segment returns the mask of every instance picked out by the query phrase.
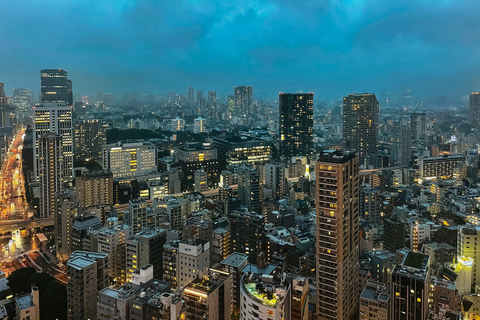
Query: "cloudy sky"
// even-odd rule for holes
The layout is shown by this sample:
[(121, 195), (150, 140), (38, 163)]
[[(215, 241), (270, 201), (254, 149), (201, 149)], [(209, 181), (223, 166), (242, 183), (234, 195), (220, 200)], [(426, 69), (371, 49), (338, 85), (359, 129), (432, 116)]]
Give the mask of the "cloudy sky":
[(416, 98), (437, 95), (457, 97), (480, 88), (480, 0), (470, 0), (239, 0), (235, 1), (163, 0), (0, 0), (0, 82), (5, 82), (8, 94), (12, 88), (27, 87), (38, 92), (40, 84), (40, 68), (60, 68), (68, 70), (69, 78), (73, 80), (75, 93), (89, 93), (99, 89), (119, 93), (128, 90), (162, 93), (169, 89), (185, 95), (189, 85), (201, 90), (215, 90), (221, 93), (231, 93), (235, 85), (253, 85), (255, 94), (265, 93), (271, 98), (281, 91), (313, 91), (317, 95), (335, 98), (350, 92), (378, 92), (388, 90), (395, 96), (403, 83), (410, 82)]

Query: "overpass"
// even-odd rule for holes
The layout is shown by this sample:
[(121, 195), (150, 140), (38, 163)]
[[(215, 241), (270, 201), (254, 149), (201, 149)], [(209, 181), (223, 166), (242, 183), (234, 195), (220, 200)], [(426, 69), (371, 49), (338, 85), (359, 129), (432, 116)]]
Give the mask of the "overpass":
[(6, 220), (0, 221), (0, 231), (4, 232), (18, 230), (24, 228), (28, 229), (31, 228), (43, 227), (48, 226), (52, 226), (54, 223), (54, 218), (52, 215), (51, 217), (39, 219), (31, 220), (16, 219), (14, 220)]
[(362, 170), (359, 171), (359, 175), (366, 175), (371, 173), (384, 171), (387, 170), (394, 170), (398, 169), (407, 168), (407, 166), (395, 166), (393, 167), (386, 167), (374, 169), (370, 169)]

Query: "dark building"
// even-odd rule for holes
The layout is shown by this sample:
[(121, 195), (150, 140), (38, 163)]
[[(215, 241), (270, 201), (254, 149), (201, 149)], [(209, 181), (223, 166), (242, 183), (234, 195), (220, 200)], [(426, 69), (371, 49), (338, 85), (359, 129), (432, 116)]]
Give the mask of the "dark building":
[(480, 92), (475, 92), (470, 95), (470, 97), (469, 101), (471, 116), (471, 123), (474, 128), (478, 130), (480, 126)]
[(230, 229), (232, 245), (231, 244), (232, 252), (237, 252), (247, 254), (250, 263), (256, 263), (257, 257), (262, 250), (264, 239), (264, 220), (263, 216), (249, 211), (240, 209), (232, 212), (229, 217), (231, 225)]
[(384, 219), (384, 249), (389, 251), (393, 253), (397, 250), (401, 248), (405, 247), (405, 236), (406, 238), (405, 229), (405, 224), (397, 220), (391, 219)]
[(360, 158), (360, 164), (365, 166), (376, 163), (378, 149), (378, 126), (379, 104), (374, 94), (369, 93), (359, 94), (354, 93), (343, 98), (343, 140), (344, 148), (348, 150), (352, 150), (357, 152)]
[(60, 103), (66, 106), (73, 106), (72, 81), (67, 79), (67, 71), (59, 69), (45, 69), (41, 71), (41, 103), (49, 102)]
[(292, 156), (304, 156), (310, 158), (313, 147), (313, 93), (279, 93), (279, 114), (280, 118), (279, 122), (280, 138), (280, 150), (279, 155), (289, 162)]
[(198, 170), (202, 169), (208, 174), (208, 180), (215, 180), (219, 173), (218, 169), (217, 150), (212, 147), (209, 143), (186, 143), (186, 144), (175, 147), (174, 151), (174, 155), (182, 169), (182, 171), (186, 178), (190, 180), (194, 178), (194, 173)]
[(73, 223), (72, 232), (72, 252), (77, 250), (81, 251), (84, 250), (89, 251), (90, 249), (89, 241), (90, 237), (89, 235), (89, 231), (99, 229), (103, 225), (98, 217), (92, 215), (88, 216), (80, 215), (75, 218)]
[(239, 86), (234, 88), (234, 114), (240, 116), (248, 116), (252, 114), (253, 110), (253, 86)]

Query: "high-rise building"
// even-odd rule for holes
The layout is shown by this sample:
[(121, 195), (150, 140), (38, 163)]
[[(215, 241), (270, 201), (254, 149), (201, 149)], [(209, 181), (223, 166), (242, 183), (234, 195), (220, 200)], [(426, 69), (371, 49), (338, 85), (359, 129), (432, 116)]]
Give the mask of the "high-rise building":
[(473, 92), (470, 96), (469, 103), (470, 107), (471, 119), (471, 123), (473, 127), (478, 129), (480, 126), (480, 92)]
[(186, 285), (183, 291), (183, 297), (185, 300), (185, 318), (188, 319), (231, 320), (231, 276), (227, 273), (219, 270), (209, 269)]
[(67, 79), (67, 71), (59, 69), (45, 69), (41, 71), (41, 103), (50, 102), (57, 103), (64, 106), (72, 106), (73, 104), (72, 81)]
[(211, 251), (212, 249), (212, 265), (216, 263), (220, 262), (231, 254), (231, 245), (230, 230), (220, 227), (213, 230)]
[(354, 93), (343, 98), (343, 140), (344, 148), (348, 150), (352, 150), (357, 152), (359, 156), (360, 165), (367, 166), (376, 162), (378, 150), (378, 128), (379, 104), (374, 94), (367, 93), (361, 94)]
[(71, 255), (67, 263), (67, 275), (69, 280), (67, 286), (67, 312), (68, 320), (88, 320), (97, 319), (97, 312), (96, 297), (99, 291), (108, 286), (108, 280), (109, 258), (108, 254), (80, 251), (74, 251)]
[(55, 212), (54, 233), (55, 233), (56, 253), (60, 261), (66, 261), (72, 250), (72, 236), (74, 219), (78, 212), (78, 204), (75, 200), (75, 192), (72, 190), (65, 190), (56, 194), (57, 208)]
[(419, 252), (408, 252), (401, 263), (396, 265), (392, 272), (391, 288), (390, 295), (391, 299), (390, 308), (390, 319), (395, 320), (424, 320), (428, 319), (429, 303), (430, 270), (429, 261), (429, 257)]
[(33, 117), (32, 111), (33, 101), (33, 91), (26, 89), (19, 89), (13, 89), (13, 101), (16, 108), (18, 120), (25, 123)]
[(238, 186), (238, 197), (243, 205), (250, 211), (260, 212), (261, 208), (260, 195), (260, 183), (259, 172), (252, 167), (245, 164), (238, 168), (237, 172)]
[(279, 114), (280, 118), (279, 122), (280, 146), (280, 150), (279, 155), (285, 159), (285, 161), (290, 161), (291, 157), (296, 156), (305, 156), (310, 158), (313, 147), (313, 93), (279, 93)]
[(204, 107), (203, 91), (197, 91), (196, 103), (197, 109), (198, 114), (199, 112), (200, 114)]
[(194, 119), (194, 128), (193, 132), (196, 133), (204, 133), (206, 130), (206, 120), (200, 116)]
[(194, 87), (190, 86), (188, 87), (187, 96), (187, 102), (189, 107), (193, 107), (194, 105)]
[(459, 226), (457, 233), (457, 260), (467, 259), (471, 259), (473, 262), (472, 269), (473, 273), (471, 278), (472, 282), (472, 286), (480, 284), (480, 250), (477, 250), (478, 247), (476, 239), (480, 238), (480, 226), (467, 225), (465, 226)]
[(412, 146), (410, 126), (405, 125), (397, 122), (391, 127), (390, 132), (390, 138), (391, 136), (390, 145), (390, 156), (392, 165), (406, 166), (410, 163), (411, 159), (411, 146)]
[(412, 113), (410, 119), (411, 135), (412, 139), (411, 137), (413, 143), (418, 144), (424, 142), (425, 142), (426, 138), (427, 124), (427, 120), (426, 113)]
[(63, 168), (64, 164), (62, 151), (63, 147), (63, 141), (62, 137), (54, 133), (49, 133), (38, 139), (38, 153), (39, 191), (39, 207), (40, 217), (45, 218), (55, 213), (56, 211), (56, 206), (55, 193), (63, 191)]
[(110, 205), (114, 204), (113, 175), (109, 170), (102, 170), (100, 171), (95, 171), (81, 174), (81, 173), (77, 171), (75, 180), (76, 192), (76, 197), (79, 205), (85, 208), (88, 207), (100, 205)]
[(234, 88), (234, 114), (241, 116), (250, 116), (253, 111), (253, 86), (239, 86)]
[(131, 226), (133, 235), (137, 234), (138, 232), (150, 230), (155, 229), (156, 223), (155, 219), (155, 215), (152, 209), (147, 206), (145, 199), (134, 199), (129, 201), (129, 218), (130, 216), (129, 225)]
[(72, 110), (71, 106), (66, 106), (55, 103), (45, 103), (40, 106), (34, 106), (33, 141), (35, 143), (34, 156), (34, 172), (37, 180), (39, 177), (38, 165), (39, 153), (39, 144), (38, 142), (41, 137), (52, 132), (58, 135), (61, 135), (62, 141), (63, 174), (63, 179), (68, 180), (72, 178), (73, 162), (72, 124)]
[(147, 143), (139, 142), (137, 143), (124, 143), (107, 145), (103, 150), (103, 168), (110, 170), (113, 174), (114, 178), (123, 177), (130, 177), (149, 173), (153, 172), (157, 172), (157, 155), (156, 148), (154, 145)]
[(106, 131), (107, 125), (101, 120), (95, 119), (74, 120), (74, 144), (75, 158), (87, 159), (96, 158), (102, 158), (103, 152), (103, 148), (106, 143)]
[(317, 315), (318, 319), (351, 319), (358, 310), (359, 240), (359, 168), (358, 157), (352, 152), (343, 152), (339, 150), (329, 150), (322, 153), (316, 163), (316, 265)]
[(265, 187), (271, 189), (272, 194), (272, 198), (276, 200), (282, 198), (285, 193), (285, 168), (284, 164), (280, 163), (267, 163), (265, 166)]
[(163, 275), (162, 279), (167, 282), (171, 285), (172, 289), (176, 289), (178, 285), (177, 271), (179, 264), (179, 260), (178, 262), (179, 257), (178, 253), (180, 240), (169, 240), (163, 247), (163, 257), (162, 255), (163, 263)]
[(406, 239), (405, 230), (405, 226), (403, 222), (393, 219), (384, 219), (384, 248), (392, 253), (399, 249), (405, 247), (405, 237)]
[(240, 293), (241, 281), (243, 273), (243, 269), (247, 266), (248, 262), (248, 255), (236, 252), (234, 252), (224, 259), (221, 263), (222, 269), (230, 274), (232, 278), (232, 290), (231, 294), (232, 302), (231, 301), (232, 309), (239, 311), (240, 309)]
[(207, 269), (210, 265), (210, 243), (203, 240), (189, 239), (190, 240), (180, 242), (178, 252), (177, 276), (178, 286), (181, 287), (187, 285), (191, 281), (199, 277), (201, 272)]
[(264, 217), (261, 215), (254, 212), (250, 212), (246, 210), (235, 210), (229, 216), (231, 225), (230, 228), (230, 234), (232, 243), (231, 247), (233, 252), (242, 253), (248, 255), (249, 263), (256, 263), (258, 254), (262, 251), (264, 238)]
[(209, 91), (208, 94), (208, 101), (209, 107), (213, 106), (214, 107), (217, 101), (217, 95), (216, 91)]
[(163, 247), (166, 242), (166, 232), (162, 229), (156, 229), (138, 233), (133, 237), (126, 241), (126, 264), (127, 280), (131, 280), (132, 275), (135, 271), (149, 264), (153, 266), (153, 276), (158, 279), (163, 278), (163, 261), (162, 257), (163, 253)]
[(373, 189), (369, 187), (362, 187), (359, 193), (360, 199), (360, 209), (359, 207), (361, 217), (363, 218), (368, 225), (379, 225), (381, 221), (380, 204), (381, 206), (381, 195), (379, 189)]

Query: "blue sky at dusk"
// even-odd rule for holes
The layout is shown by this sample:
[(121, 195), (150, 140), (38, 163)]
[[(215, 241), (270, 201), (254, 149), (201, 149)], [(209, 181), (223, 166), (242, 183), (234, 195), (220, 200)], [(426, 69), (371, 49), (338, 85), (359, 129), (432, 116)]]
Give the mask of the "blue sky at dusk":
[(365, 91), (379, 93), (384, 89), (396, 95), (403, 83), (410, 82), (415, 96), (443, 95), (457, 97), (480, 89), (480, 0), (333, 0), (299, 1), (289, 0), (269, 1), (255, 0), (221, 1), (178, 0), (172, 1), (150, 0), (70, 0), (66, 1), (40, 0), (0, 0), (0, 82), (5, 82), (8, 95), (12, 88), (27, 87), (38, 92), (40, 85), (40, 68), (62, 68), (67, 70), (74, 84), (74, 92), (85, 94), (101, 89), (106, 92), (141, 91), (163, 94), (169, 89), (184, 95), (190, 85), (199, 90), (214, 90), (224, 94), (233, 92), (234, 85), (253, 85), (255, 94), (266, 93), (270, 98), (280, 91), (313, 91), (317, 96), (340, 97), (348, 93)]

